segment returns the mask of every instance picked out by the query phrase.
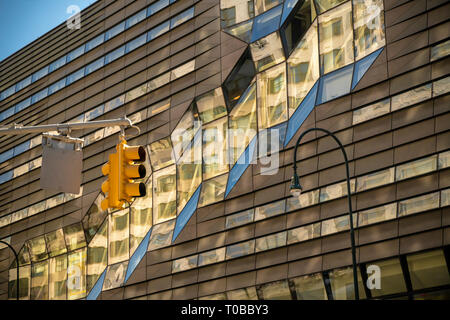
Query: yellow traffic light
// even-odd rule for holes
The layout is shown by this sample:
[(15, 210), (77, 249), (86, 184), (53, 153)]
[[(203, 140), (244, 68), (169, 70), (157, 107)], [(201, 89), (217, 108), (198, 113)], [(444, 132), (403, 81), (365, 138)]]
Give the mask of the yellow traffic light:
[(143, 179), (146, 175), (146, 169), (144, 165), (138, 162), (144, 162), (146, 158), (146, 152), (144, 147), (140, 146), (127, 146), (125, 139), (118, 145), (118, 149), (120, 168), (120, 173), (119, 200), (124, 201), (131, 202), (133, 197), (142, 197), (146, 195), (146, 188), (144, 183), (140, 182), (135, 182), (135, 179)]
[(102, 170), (103, 175), (107, 176), (109, 178), (102, 184), (101, 189), (106, 195), (104, 200), (102, 200), (101, 205), (102, 210), (105, 210), (109, 208), (121, 208), (123, 204), (119, 199), (119, 168), (118, 153), (114, 153), (109, 155), (109, 161), (103, 165)]
[(102, 184), (102, 190), (106, 195), (105, 199), (101, 202), (102, 211), (110, 208), (121, 209), (125, 202), (131, 202), (133, 197), (142, 197), (146, 195), (146, 188), (144, 183), (133, 180), (145, 178), (146, 172), (145, 165), (137, 163), (145, 161), (146, 157), (145, 147), (139, 146), (130, 146), (126, 145), (126, 141), (122, 140), (116, 147), (117, 153), (109, 154), (109, 160), (102, 168), (102, 173), (109, 178)]

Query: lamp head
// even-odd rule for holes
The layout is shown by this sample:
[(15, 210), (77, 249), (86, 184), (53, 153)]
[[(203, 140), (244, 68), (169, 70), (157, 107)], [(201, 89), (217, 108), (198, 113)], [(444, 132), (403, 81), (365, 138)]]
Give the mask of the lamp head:
[(297, 173), (294, 173), (293, 178), (292, 176), (291, 182), (290, 191), (293, 196), (296, 197), (300, 196), (302, 190)]

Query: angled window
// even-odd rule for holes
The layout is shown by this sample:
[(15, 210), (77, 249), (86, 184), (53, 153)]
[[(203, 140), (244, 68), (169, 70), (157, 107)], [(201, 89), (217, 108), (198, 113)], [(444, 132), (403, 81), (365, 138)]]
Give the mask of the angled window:
[(222, 28), (228, 27), (246, 20), (254, 16), (254, 11), (253, 0), (243, 0), (239, 1), (229, 0), (220, 0), (221, 20), (221, 24)]
[(97, 281), (107, 266), (108, 260), (108, 256), (107, 252), (108, 248), (108, 240), (107, 236), (108, 228), (108, 223), (105, 219), (105, 221), (101, 227), (92, 239), (88, 246), (87, 253), (87, 290), (90, 291), (94, 286)]
[(450, 285), (450, 278), (445, 257), (443, 251), (444, 250), (434, 250), (421, 253), (413, 254), (407, 256), (407, 261), (413, 290), (418, 290), (433, 287), (446, 285)]
[(258, 293), (259, 299), (264, 300), (292, 300), (292, 298), (288, 282), (287, 280), (278, 281), (261, 285), (256, 288)]
[(125, 30), (125, 21), (122, 22), (111, 28), (105, 32), (105, 41), (106, 41), (114, 37), (119, 34)]
[(73, 60), (84, 54), (85, 50), (85, 46), (84, 44), (79, 47), (73, 50), (67, 54), (67, 63), (68, 63)]
[(67, 266), (68, 268), (67, 261), (67, 255), (65, 254), (56, 257), (49, 260), (49, 300), (67, 300)]
[(228, 125), (227, 116), (203, 126), (203, 179), (208, 179), (219, 175), (228, 171), (229, 169), (228, 163), (227, 142)]
[[(66, 61), (66, 56), (64, 56), (60, 58), (53, 62), (49, 65), (49, 72), (52, 72), (58, 69), (64, 65), (65, 65)], [(31, 84), (31, 79), (30, 82)], [(17, 89), (17, 84), (16, 87)]]
[(322, 275), (320, 272), (315, 274), (302, 276), (289, 280), (291, 281), (295, 290), (297, 300), (326, 300), (328, 299)]
[(173, 154), (172, 145), (169, 137), (161, 139), (150, 144), (150, 158), (152, 165), (154, 171), (164, 168), (174, 163), (174, 158)]
[(31, 270), (31, 283), (30, 300), (48, 300), (48, 276), (49, 278), (48, 269), (48, 261), (44, 261), (42, 262), (33, 264)]
[(68, 254), (68, 259), (67, 296), (68, 300), (74, 300), (86, 297), (86, 248), (83, 248)]
[(320, 76), (319, 71), (318, 44), (317, 23), (315, 22), (310, 28), (302, 39), (298, 44), (291, 55), (288, 60), (288, 85), (289, 107), (289, 115), (291, 116), (306, 96)]
[(213, 178), (203, 182), (198, 206), (200, 207), (205, 206), (212, 203), (223, 200), (227, 183), (228, 174), (224, 174), (224, 175)]
[(284, 61), (284, 54), (280, 36), (277, 32), (275, 32), (250, 44), (251, 53), (257, 70), (259, 72)]
[(160, 170), (153, 173), (153, 188), (154, 214), (153, 218), (154, 220), (154, 224), (175, 218), (177, 209), (176, 206), (176, 169), (175, 164), (166, 168)]
[(86, 43), (85, 50), (86, 52), (91, 50), (104, 42), (105, 34), (103, 33), (99, 35)]
[(112, 264), (123, 261), (129, 258), (129, 209), (113, 212), (109, 217), (109, 237), (108, 264)]
[(319, 29), (320, 49), (321, 73), (324, 74), (330, 72), (353, 62), (354, 58), (353, 51), (353, 38), (352, 15), (352, 7), (350, 1), (342, 5), (319, 16)]
[[(15, 88), (16, 92), (22, 89), (31, 84), (32, 80), (32, 78), (33, 77), (29, 76), (28, 77), (22, 80), (16, 84)], [(64, 64), (65, 62), (65, 56), (56, 61), (62, 60), (64, 57)], [(50, 72), (53, 71), (52, 69)], [(51, 65), (50, 66), (51, 68)]]
[(132, 16), (126, 20), (125, 28), (127, 29), (138, 23), (146, 18), (146, 9), (144, 9)]

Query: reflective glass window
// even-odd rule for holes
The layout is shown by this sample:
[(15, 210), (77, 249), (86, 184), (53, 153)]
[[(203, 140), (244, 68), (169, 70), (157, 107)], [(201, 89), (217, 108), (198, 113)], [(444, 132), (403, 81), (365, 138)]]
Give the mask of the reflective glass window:
[(342, 5), (319, 16), (319, 28), (320, 50), (321, 73), (324, 74), (330, 72), (353, 62), (353, 38), (352, 15), (352, 7), (350, 1)]
[(107, 233), (108, 229), (108, 223), (106, 219), (101, 227), (92, 239), (88, 246), (87, 251), (87, 290), (89, 291), (92, 289), (106, 267), (108, 257), (107, 253), (108, 243)]
[(50, 257), (53, 257), (67, 252), (63, 230), (64, 229), (58, 229), (54, 231), (46, 234), (45, 235), (48, 252)]
[(301, 41), (300, 41), (288, 60), (288, 84), (289, 106), (289, 114), (292, 115), (311, 89), (319, 77), (318, 39), (317, 30), (317, 23), (315, 22), (309, 29)]
[(153, 177), (153, 185), (154, 217), (154, 224), (168, 220), (176, 217), (176, 167), (173, 165), (161, 170), (154, 172)]
[[(308, 29), (310, 29), (311, 24), (316, 16), (314, 5), (311, 6), (312, 0), (305, 0), (295, 13), (290, 16), (287, 23), (283, 26), (281, 30), (281, 34), (284, 39), (287, 53), (291, 53), (293, 49), (304, 36)], [(284, 20), (286, 19), (293, 7), (299, 2), (296, 0), (293, 1), (285, 1), (282, 19), (281, 24), (284, 24)], [(315, 46), (319, 45), (316, 38)], [(318, 52), (317, 52), (314, 58), (318, 58)], [(315, 32), (317, 36), (317, 28)]]
[(133, 253), (144, 238), (152, 225), (152, 182), (150, 177), (149, 181), (146, 186), (147, 190), (146, 192), (146, 196), (137, 198), (133, 203), (131, 208), (130, 225), (130, 253)]
[(0, 96), (0, 100), (6, 99), (8, 97), (15, 93), (15, 87), (14, 85), (10, 87), (1, 92)]
[(125, 21), (122, 22), (111, 28), (105, 32), (105, 41), (106, 41), (114, 37), (125, 30)]
[(28, 216), (32, 216), (33, 215), (41, 212), (45, 210), (46, 208), (46, 200), (44, 200), (40, 202), (29, 207), (28, 214)]
[(97, 70), (102, 67), (103, 67), (104, 63), (104, 57), (102, 57), (100, 58), (86, 66), (85, 69), (85, 75), (87, 75)]
[(328, 299), (322, 275), (321, 273), (315, 273), (317, 274), (307, 275), (291, 279), (290, 281), (292, 282), (295, 289), (296, 295), (297, 300), (326, 300)]
[[(49, 65), (49, 72), (52, 72), (58, 69), (64, 65), (65, 65), (66, 61), (66, 56), (64, 56), (60, 58), (53, 62)], [(31, 84), (31, 81), (30, 82)]]
[[(347, 194), (347, 182), (345, 181), (343, 182), (327, 186), (320, 189), (320, 202), (322, 202), (334, 199), (348, 195)], [(350, 185), (351, 193), (355, 192), (355, 179), (351, 179), (350, 181)]]
[(121, 95), (110, 100), (104, 104), (104, 111), (105, 113), (114, 109), (124, 104), (125, 96), (126, 95)]
[(101, 105), (97, 107), (86, 112), (85, 113), (85, 120), (86, 122), (94, 119), (100, 116), (104, 113), (104, 105)]
[(197, 267), (198, 255), (194, 255), (192, 256), (175, 260), (172, 263), (172, 272), (174, 273), (183, 271), (191, 269)]
[(30, 300), (48, 300), (48, 261), (44, 261), (39, 263), (33, 264), (31, 270), (31, 283)]
[(285, 212), (285, 199), (275, 202), (262, 206), (256, 208), (255, 211), (255, 221), (256, 221), (268, 218), (277, 215), (281, 214)]
[[(343, 231), (349, 229), (349, 215), (345, 215), (343, 216), (337, 217), (335, 218), (322, 221), (321, 230), (321, 236), (325, 236), (331, 234)], [(353, 214), (353, 218), (354, 226), (356, 228), (357, 218), (356, 214)]]
[(57, 82), (50, 85), (48, 89), (48, 93), (49, 95), (54, 93), (55, 92), (61, 89), (65, 86), (66, 79), (64, 78)]
[(70, 74), (66, 77), (66, 86), (67, 86), (76, 81), (84, 77), (84, 68), (82, 68)]
[(22, 143), (15, 147), (14, 148), (14, 156), (16, 156), (30, 149), (30, 141), (25, 141), (27, 142)]
[(24, 208), (24, 209), (14, 212), (11, 216), (11, 223), (13, 223), (17, 221), (19, 221), (26, 218), (28, 215), (29, 208)]
[(358, 215), (359, 215), (358, 226), (360, 227), (388, 220), (395, 219), (397, 215), (397, 203), (390, 204), (359, 212)]
[(67, 249), (70, 251), (86, 246), (86, 244), (83, 227), (82, 227), (81, 223), (78, 223), (64, 227), (64, 231)]
[(49, 300), (66, 300), (67, 290), (67, 267), (68, 269), (67, 260), (67, 255), (65, 254), (50, 259), (49, 262), (50, 275), (49, 280)]
[(147, 42), (152, 40), (165, 33), (169, 31), (170, 29), (170, 23), (171, 22), (167, 21), (150, 30), (147, 34)]
[(147, 93), (147, 84), (143, 84), (129, 91), (125, 94), (125, 101), (126, 103), (135, 99)]
[(437, 155), (433, 156), (429, 157), (404, 164), (396, 166), (396, 181), (399, 181), (405, 179), (423, 174), (437, 170)]
[(146, 34), (144, 34), (126, 43), (125, 48), (125, 53), (127, 53), (134, 50), (135, 49), (146, 43)]
[(380, 116), (386, 114), (390, 112), (390, 100), (388, 97), (387, 99), (360, 109), (354, 110), (353, 113), (353, 123), (354, 125)]
[(423, 101), (431, 98), (432, 94), (432, 84), (430, 83), (420, 87), (410, 90), (404, 93), (393, 96), (391, 103), (392, 104), (391, 111), (395, 111), (406, 107)]
[(246, 42), (250, 41), (253, 23), (253, 20), (250, 20), (246, 21), (231, 27), (228, 27), (225, 31), (230, 34)]
[(174, 28), (188, 20), (194, 17), (194, 7), (192, 7), (187, 10), (179, 14), (171, 19), (170, 26), (172, 28)]
[(441, 58), (446, 56), (450, 54), (450, 40), (448, 40), (446, 41), (436, 45), (431, 48), (431, 57), (430, 61), (434, 61)]
[(227, 294), (227, 299), (230, 300), (258, 300), (257, 292), (255, 287), (247, 287), (249, 288), (235, 289), (237, 290), (228, 291)]
[[(86, 214), (83, 218), (82, 222), (88, 242), (90, 242), (97, 232), (98, 229), (105, 219), (107, 215), (107, 211), (103, 211), (101, 208), (101, 202), (104, 198), (104, 195), (100, 192), (97, 197), (94, 201)], [(66, 200), (67, 202), (67, 197)]]
[(290, 292), (289, 285), (287, 280), (282, 280), (278, 281), (261, 285), (257, 289), (259, 299), (264, 300), (293, 300)]
[(153, 227), (152, 232), (150, 237), (148, 251), (153, 250), (167, 246), (171, 244), (172, 237), (176, 218), (171, 220), (164, 223), (158, 224)]
[(73, 50), (69, 53), (67, 55), (67, 63), (75, 59), (83, 54), (84, 54), (85, 50), (85, 46), (84, 44), (79, 47)]
[(219, 175), (228, 171), (227, 137), (228, 129), (228, 121), (227, 117), (223, 117), (223, 118), (210, 123), (203, 126), (203, 179), (208, 179)]
[(171, 71), (171, 75), (170, 77), (171, 81), (172, 81), (185, 75), (195, 70), (195, 60), (192, 60), (176, 68)]
[(252, 42), (273, 32), (277, 30), (280, 22), (282, 11), (283, 5), (278, 6), (273, 8), (269, 10), (264, 13), (257, 16), (254, 20), (251, 42)]
[(109, 53), (105, 56), (105, 65), (119, 58), (125, 54), (125, 46), (122, 46)]
[(435, 250), (414, 254), (406, 256), (413, 290), (418, 290), (437, 286), (441, 286), (450, 284), (450, 278), (443, 250)]
[[(372, 297), (377, 297), (385, 295), (393, 294), (397, 293), (406, 292), (406, 287), (400, 262), (398, 258), (396, 258), (387, 260), (371, 262), (366, 264), (367, 267), (374, 265), (380, 268), (380, 273), (381, 277), (380, 284), (380, 289), (370, 289)], [(370, 274), (367, 275), (370, 276)]]
[(224, 1), (220, 1), (221, 7), (220, 5), (221, 13), (221, 24), (222, 28), (234, 25), (241, 22), (253, 17), (254, 15), (254, 6), (252, 0), (242, 1), (226, 0), (222, 0)]
[(353, 20), (355, 36), (355, 59), (359, 59), (373, 52), (379, 48), (385, 45), (384, 21), (383, 2), (382, 0), (373, 0), (369, 1), (363, 0), (353, 0)]
[(104, 42), (105, 34), (103, 33), (101, 34), (87, 42), (85, 47), (85, 51), (87, 52), (96, 47)]
[(226, 259), (230, 259), (235, 258), (242, 256), (247, 255), (254, 253), (255, 247), (255, 240), (248, 240), (250, 241), (243, 242), (236, 244), (227, 246), (226, 249)]
[(280, 36), (277, 32), (275, 32), (254, 42), (250, 46), (251, 52), (255, 66), (258, 72), (266, 69), (272, 66), (284, 61), (284, 54)]
[(224, 293), (219, 293), (217, 294), (211, 295), (198, 298), (198, 300), (227, 300), (226, 294)]
[(433, 82), (433, 97), (441, 95), (446, 93), (450, 91), (450, 76), (445, 78), (444, 78), (437, 81)]
[(70, 300), (74, 300), (84, 298), (86, 294), (86, 248), (83, 248), (68, 254), (68, 265), (67, 288), (67, 298)]
[(247, 210), (246, 210), (226, 217), (226, 226), (225, 226), (227, 229), (232, 228), (246, 224), (253, 222), (254, 216), (254, 209), (252, 208)]
[(314, 0), (315, 2), (316, 7), (319, 13), (322, 13), (346, 1), (347, 0)]
[(180, 213), (199, 186), (202, 180), (202, 166), (201, 161), (202, 151), (202, 147), (200, 135), (198, 134), (188, 150), (185, 151), (177, 166), (177, 199), (178, 207), (177, 212)]
[(34, 82), (42, 78), (48, 74), (49, 66), (46, 66), (36, 72), (32, 75), (32, 82)]
[(224, 97), (221, 88), (216, 89), (208, 92), (196, 98), (195, 102), (199, 113), (200, 118), (203, 123), (207, 123), (219, 118), (227, 114), (227, 110), (225, 104)]
[(286, 210), (287, 212), (306, 207), (319, 203), (319, 190), (315, 190), (313, 191), (308, 192), (304, 193), (301, 193), (300, 196), (296, 197), (291, 197), (287, 199)]
[(36, 262), (44, 260), (48, 258), (46, 244), (44, 236), (40, 236), (29, 240), (28, 241), (27, 243), (31, 259), (31, 261)]
[(123, 261), (129, 258), (129, 210), (125, 209), (111, 214), (109, 217), (109, 237), (108, 264), (112, 264)]
[(258, 126), (260, 130), (274, 126), (287, 120), (287, 103), (286, 80), (286, 66), (284, 63), (267, 70), (257, 75), (258, 95)]
[[(20, 281), (19, 290), (19, 300), (25, 300), (30, 298), (30, 293), (31, 271), (31, 266), (19, 267), (19, 283)], [(8, 297), (10, 299), (16, 299), (17, 295), (17, 272), (15, 268), (9, 270)]]
[(398, 215), (399, 217), (436, 208), (440, 207), (439, 206), (439, 191), (434, 193), (428, 194), (410, 199), (401, 201), (399, 204), (399, 210)]
[(227, 182), (228, 174), (224, 174), (226, 175), (219, 176), (203, 182), (198, 206), (200, 207), (205, 206), (212, 203), (223, 200)]
[(441, 207), (447, 206), (450, 205), (450, 189), (446, 189), (441, 191)]
[[(333, 270), (328, 273), (332, 292), (334, 300), (354, 300), (355, 298), (354, 288), (353, 267), (347, 267), (345, 268), (337, 269)], [(357, 272), (358, 284), (358, 291), (360, 300), (366, 298), (364, 287), (362, 281), (360, 272)]]
[(357, 187), (356, 191), (359, 192), (394, 182), (394, 168), (390, 168), (388, 169), (361, 176), (357, 178)]
[(257, 132), (256, 105), (256, 84), (252, 84), (246, 91), (240, 99), (237, 105), (231, 112), (229, 118), (229, 150), (230, 164), (234, 164), (237, 161)]
[(337, 98), (350, 92), (351, 83), (353, 71), (353, 65), (349, 65), (332, 73), (326, 75), (320, 78), (320, 86), (316, 104), (324, 103), (333, 99)]
[(221, 248), (220, 248), (205, 252), (199, 254), (198, 261), (198, 266), (201, 266), (210, 264), (225, 260), (225, 247)]
[(281, 3), (282, 3), (282, 0), (255, 0), (255, 14), (258, 15), (272, 8)]
[(146, 17), (146, 9), (144, 9), (137, 13), (132, 16), (126, 20), (126, 23), (125, 28), (127, 29), (145, 19)]
[(32, 104), (37, 102), (47, 97), (48, 93), (48, 88), (46, 88), (42, 90), (35, 94), (31, 97), (31, 102)]
[[(16, 92), (22, 89), (31, 84), (32, 80), (32, 78), (33, 77), (29, 76), (28, 77), (22, 80), (15, 85), (15, 90)], [(64, 58), (64, 64), (65, 62), (65, 55)], [(50, 72), (53, 71), (52, 69)], [(59, 59), (60, 60), (63, 58)], [(50, 67), (51, 69), (51, 64)]]
[[(15, 111), (15, 107), (13, 107), (15, 106), (11, 107), (0, 113), (0, 121), (2, 121), (7, 118), (13, 115)], [(31, 98), (29, 98), (30, 100), (31, 102)]]
[(320, 222), (312, 224), (311, 224), (297, 228), (289, 230), (288, 229), (287, 238), (287, 244), (290, 244), (298, 242), (305, 241), (319, 237), (320, 237), (321, 226)]
[[(175, 128), (172, 132), (171, 137), (175, 159), (178, 162), (181, 156), (184, 152), (186, 148), (190, 146), (195, 134), (200, 128), (201, 124), (198, 118), (198, 114), (191, 106), (187, 112), (183, 116), (180, 120)], [(201, 158), (196, 160), (201, 161)], [(192, 162), (195, 160), (193, 157)]]
[(450, 290), (446, 289), (448, 290), (442, 290), (424, 293), (421, 293), (413, 295), (413, 300), (450, 300)]
[(105, 279), (103, 285), (103, 290), (108, 290), (120, 287), (123, 283), (128, 265), (128, 261), (123, 261), (125, 262), (115, 264), (109, 266), (105, 276)]
[(174, 163), (174, 158), (173, 154), (172, 145), (169, 137), (156, 141), (150, 144), (150, 159), (152, 163), (153, 169), (155, 171), (168, 166)]
[(287, 245), (286, 244), (287, 233), (284, 231), (275, 234), (259, 238), (256, 239), (256, 241), (255, 252), (259, 252), (276, 248), (283, 246)]
[(239, 100), (241, 96), (245, 91), (250, 84), (256, 73), (255, 67), (251, 55), (250, 50), (246, 48), (246, 50), (241, 57), (228, 76), (224, 83), (224, 94), (227, 100), (227, 104), (231, 110)]
[(161, 10), (169, 5), (169, 0), (160, 0), (150, 5), (147, 9), (147, 17), (152, 15)]

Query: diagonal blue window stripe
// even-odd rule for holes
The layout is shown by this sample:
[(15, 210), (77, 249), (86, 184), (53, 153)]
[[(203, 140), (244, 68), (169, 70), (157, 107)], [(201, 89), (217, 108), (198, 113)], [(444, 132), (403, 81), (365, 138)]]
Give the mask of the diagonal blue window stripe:
[(321, 77), (319, 81), (319, 90), (316, 103), (318, 105), (342, 96), (350, 92), (354, 65), (351, 64), (342, 68), (327, 74)]
[(283, 25), (283, 24), (288, 16), (297, 4), (298, 0), (286, 0), (284, 4), (283, 12), (281, 20), (280, 26)]
[(358, 83), (379, 55), (383, 49), (382, 47), (374, 52), (360, 60), (355, 63), (352, 85), (351, 89), (353, 90)]
[(181, 212), (178, 216), (176, 222), (173, 234), (172, 242), (174, 242), (179, 234), (187, 223), (195, 211), (197, 207), (198, 202), (201, 188), (201, 184), (200, 184)]
[(147, 234), (141, 242), (136, 250), (130, 259), (126, 273), (124, 283), (126, 283), (128, 279), (131, 275), (144, 256), (147, 251), (147, 249), (152, 229), (151, 227)]
[(250, 164), (254, 159), (256, 146), (257, 136), (255, 136), (241, 155), (230, 171), (229, 177), (225, 194), (225, 199), (229, 193), (245, 171)]
[(91, 290), (89, 294), (87, 295), (86, 300), (96, 300), (98, 296), (102, 290), (103, 284), (105, 277), (107, 269), (106, 267), (105, 269), (100, 277), (97, 281), (93, 288)]
[(286, 136), (284, 146), (288, 144), (302, 124), (306, 119), (315, 106), (316, 94), (317, 96), (318, 80), (316, 82), (305, 98), (303, 100), (290, 119), (289, 118)]

